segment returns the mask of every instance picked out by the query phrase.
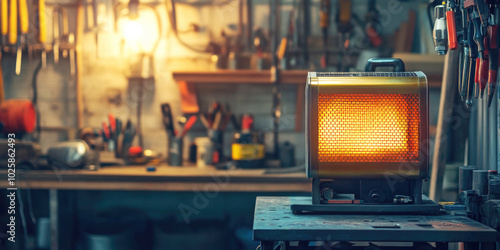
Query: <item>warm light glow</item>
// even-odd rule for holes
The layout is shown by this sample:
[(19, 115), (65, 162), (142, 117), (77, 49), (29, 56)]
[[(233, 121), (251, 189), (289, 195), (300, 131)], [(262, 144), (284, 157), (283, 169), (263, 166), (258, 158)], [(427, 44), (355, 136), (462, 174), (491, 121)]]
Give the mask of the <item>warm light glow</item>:
[(119, 31), (124, 39), (125, 45), (127, 50), (131, 50), (135, 52), (152, 53), (160, 37), (160, 26), (159, 21), (157, 17), (153, 11), (148, 9), (139, 9), (139, 16), (135, 19), (131, 19), (126, 16), (121, 17), (118, 22)]
[(318, 103), (318, 156), (320, 162), (419, 162), (420, 111), (419, 104), (419, 96), (415, 94), (319, 94)]
[(142, 28), (138, 21), (134, 20), (127, 19), (123, 21), (122, 36), (128, 41), (135, 41), (139, 40), (142, 35)]

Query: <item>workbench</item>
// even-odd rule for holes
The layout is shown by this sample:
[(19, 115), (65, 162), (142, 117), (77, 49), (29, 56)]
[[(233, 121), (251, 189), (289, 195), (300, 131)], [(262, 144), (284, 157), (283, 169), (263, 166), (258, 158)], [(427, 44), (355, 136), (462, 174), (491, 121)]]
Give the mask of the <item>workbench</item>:
[(211, 166), (201, 169), (194, 166), (173, 167), (162, 165), (156, 167), (156, 171), (148, 172), (145, 166), (123, 166), (103, 167), (96, 171), (72, 169), (36, 170), (16, 170), (16, 187), (9, 186), (7, 180), (7, 170), (0, 170), (0, 178), (6, 181), (0, 181), (0, 188), (37, 189), (49, 189), (49, 205), (51, 225), (51, 249), (55, 250), (64, 249), (71, 249), (67, 239), (73, 237), (74, 226), (73, 222), (76, 214), (76, 191), (81, 190), (141, 191), (165, 191), (169, 192), (184, 191), (189, 192), (214, 188), (219, 192), (294, 193), (303, 193), (307, 196), (311, 189), (310, 181), (305, 177), (305, 172), (268, 174), (268, 170), (263, 169), (243, 170), (217, 170)]
[(310, 242), (321, 242), (329, 244), (335, 242), (434, 242), (438, 249), (447, 249), (449, 242), (464, 242), (465, 249), (494, 249), (494, 245), (497, 235), (497, 231), (471, 219), (463, 216), (454, 216), (445, 214), (432, 216), (408, 215), (348, 215), (318, 214), (306, 214), (294, 215), (289, 206), (293, 204), (312, 204), (311, 197), (257, 197), (255, 211), (253, 228), (254, 240), (261, 241), (261, 246), (263, 250), (273, 249), (274, 243), (278, 241), (284, 241), (288, 243), (298, 241), (298, 249), (315, 249), (308, 246)]
[[(16, 173), (16, 188), (44, 189), (87, 190), (132, 190), (155, 191), (191, 191), (195, 189), (201, 189), (208, 183), (213, 183), (219, 181), (226, 183), (220, 186), (220, 191), (255, 192), (310, 192), (311, 188), (310, 182), (305, 175), (305, 170), (296, 173), (274, 174), (267, 174), (265, 169), (253, 169), (217, 170), (213, 167), (199, 168), (194, 166), (172, 167), (164, 165), (156, 166), (156, 171), (150, 172), (146, 171), (146, 166), (125, 166), (103, 167), (96, 171), (73, 169), (63, 169), (27, 171), (18, 169)], [(0, 170), (0, 180), (7, 180), (7, 170)], [(10, 187), (6, 181), (0, 181), (0, 188)]]

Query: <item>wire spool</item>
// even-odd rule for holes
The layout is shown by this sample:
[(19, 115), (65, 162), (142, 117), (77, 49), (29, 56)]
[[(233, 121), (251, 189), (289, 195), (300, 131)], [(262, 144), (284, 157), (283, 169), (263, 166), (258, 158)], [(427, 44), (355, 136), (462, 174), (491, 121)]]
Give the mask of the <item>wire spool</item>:
[(0, 121), (3, 125), (3, 129), (0, 132), (5, 133), (30, 133), (34, 130), (36, 122), (36, 113), (35, 108), (32, 102), (28, 100), (14, 99), (10, 99), (5, 101), (0, 104)]

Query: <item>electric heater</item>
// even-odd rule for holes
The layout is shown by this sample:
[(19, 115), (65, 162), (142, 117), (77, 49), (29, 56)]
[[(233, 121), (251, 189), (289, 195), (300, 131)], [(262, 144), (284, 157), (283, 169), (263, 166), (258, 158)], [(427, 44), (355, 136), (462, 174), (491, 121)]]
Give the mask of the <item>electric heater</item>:
[[(421, 72), (405, 72), (403, 62), (399, 59), (370, 59), (365, 67), (367, 72), (355, 73), (331, 73), (309, 72), (306, 85), (306, 168), (308, 177), (312, 179), (312, 205), (293, 205), (292, 210), (297, 213), (304, 212), (395, 213), (436, 213), (439, 209), (439, 205), (422, 195), (422, 182), (428, 175), (429, 141), (428, 122), (428, 88), (426, 76)], [(377, 67), (393, 67), (395, 72), (374, 72)]]

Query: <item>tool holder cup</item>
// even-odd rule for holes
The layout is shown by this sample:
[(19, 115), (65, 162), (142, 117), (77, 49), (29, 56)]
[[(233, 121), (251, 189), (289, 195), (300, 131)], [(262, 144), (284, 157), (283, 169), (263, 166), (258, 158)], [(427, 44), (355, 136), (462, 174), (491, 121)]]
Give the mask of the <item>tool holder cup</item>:
[(183, 138), (173, 137), (171, 137), (169, 141), (168, 154), (168, 162), (170, 166), (182, 166), (183, 162)]
[(214, 129), (209, 129), (208, 132), (208, 136), (213, 144), (214, 155), (216, 151), (218, 155), (218, 157), (213, 157), (213, 163), (218, 163), (222, 160), (223, 154), (223, 131)]

